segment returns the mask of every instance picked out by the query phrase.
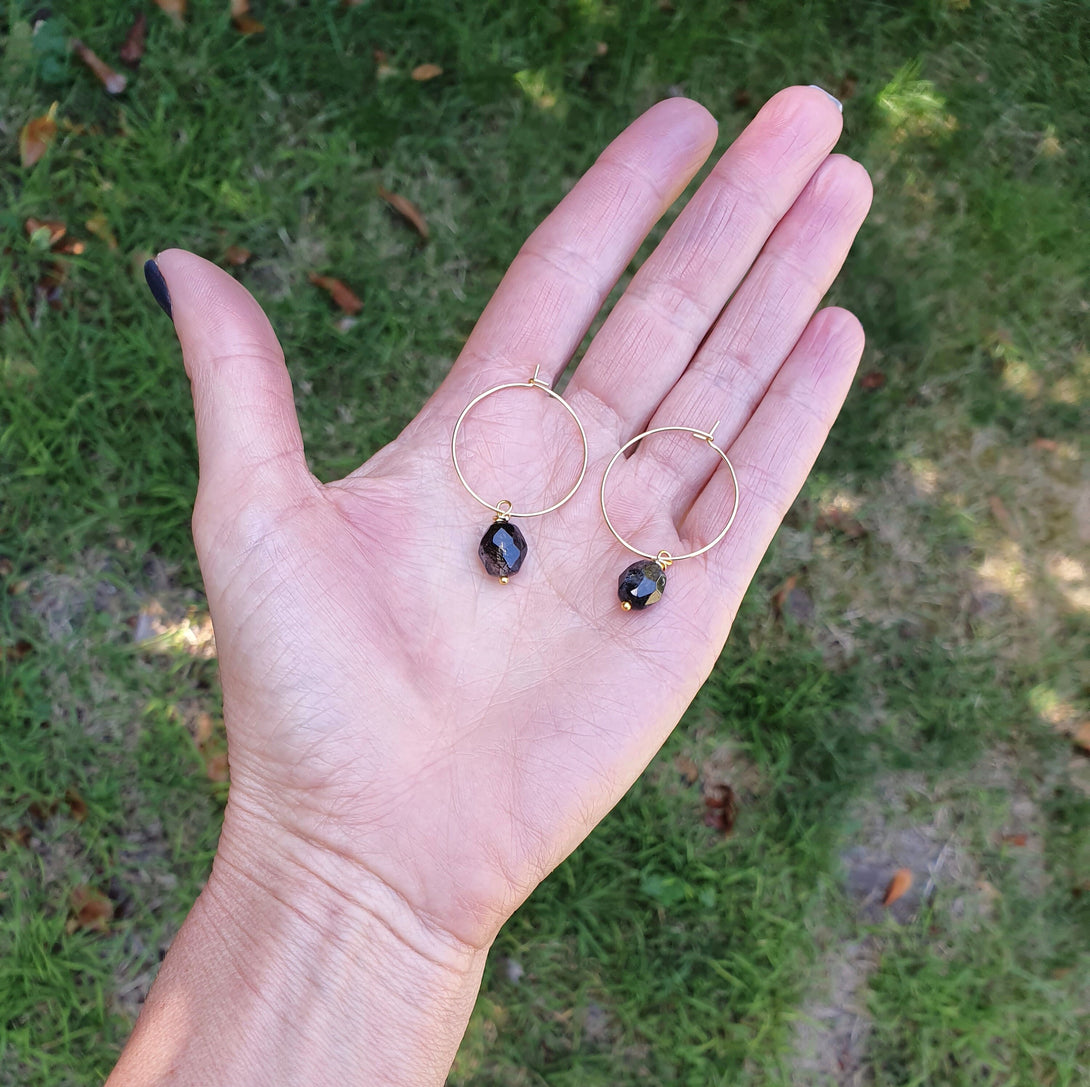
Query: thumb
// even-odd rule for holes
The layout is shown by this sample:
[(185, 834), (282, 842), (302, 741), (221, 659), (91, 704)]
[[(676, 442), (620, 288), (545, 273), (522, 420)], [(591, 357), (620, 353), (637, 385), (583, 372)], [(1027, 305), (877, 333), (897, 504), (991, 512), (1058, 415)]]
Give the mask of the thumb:
[[(185, 250), (168, 249), (149, 262), (145, 273), (155, 296), (172, 317), (182, 349), (185, 368), (191, 382), (197, 434), (200, 481), (194, 524), (195, 534), (210, 541), (242, 510), (262, 511), (273, 520), (279, 511), (297, 504), (306, 492), (312, 492), (316, 481), (307, 469), (291, 384), (279, 342), (263, 310), (247, 290), (221, 268)], [(165, 284), (167, 298), (160, 298)]]

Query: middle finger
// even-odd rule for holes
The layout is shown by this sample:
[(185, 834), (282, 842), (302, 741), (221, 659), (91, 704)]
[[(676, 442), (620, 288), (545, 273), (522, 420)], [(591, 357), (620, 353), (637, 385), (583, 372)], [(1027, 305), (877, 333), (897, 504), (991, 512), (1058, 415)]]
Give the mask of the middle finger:
[(815, 87), (791, 87), (774, 95), (724, 155), (619, 299), (572, 377), (566, 396), (582, 411), (598, 417), (621, 443), (640, 429), (688, 365), (698, 347), (773, 230), (831, 150), (840, 134), (843, 119), (833, 99)]

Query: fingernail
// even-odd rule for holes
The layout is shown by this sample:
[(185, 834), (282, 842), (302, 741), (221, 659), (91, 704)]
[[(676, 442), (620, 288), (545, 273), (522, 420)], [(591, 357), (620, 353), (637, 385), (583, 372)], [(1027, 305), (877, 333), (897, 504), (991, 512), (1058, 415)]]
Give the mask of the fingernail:
[(835, 97), (823, 88), (817, 85), (808, 85), (812, 88), (820, 91), (833, 102), (841, 113), (843, 113), (843, 105), (840, 100)]
[(173, 320), (171, 300), (166, 282), (155, 261), (151, 259), (144, 264), (144, 272), (147, 283), (155, 299), (167, 315)]

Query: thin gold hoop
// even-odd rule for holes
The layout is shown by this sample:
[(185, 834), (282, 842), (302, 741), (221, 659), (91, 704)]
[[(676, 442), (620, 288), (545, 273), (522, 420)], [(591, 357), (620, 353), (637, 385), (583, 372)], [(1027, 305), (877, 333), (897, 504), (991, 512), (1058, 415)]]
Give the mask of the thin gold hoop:
[[(608, 529), (623, 546), (639, 556), (653, 560), (664, 568), (674, 562), (698, 556), (708, 551), (723, 539), (733, 524), (739, 505), (739, 485), (734, 467), (726, 453), (714, 443), (714, 434), (719, 424), (718, 420), (710, 431), (706, 432), (683, 426), (667, 426), (650, 429), (629, 440), (614, 454), (603, 475), (600, 492), (601, 509)], [(676, 555), (663, 550), (653, 553), (636, 548), (620, 535), (611, 521), (606, 508), (605, 491), (609, 474), (615, 464), (625, 451), (648, 436), (664, 432), (675, 432), (690, 433), (693, 437), (705, 441), (723, 460), (731, 474), (734, 490), (734, 501), (732, 510), (726, 525), (714, 539), (703, 547), (686, 554)]]
[[(491, 388), (474, 398), (463, 410), (456, 423), (451, 438), (451, 454), (455, 470), (462, 485), (476, 501), (502, 518), (527, 518), (540, 516), (555, 511), (573, 497), (585, 477), (589, 459), (589, 445), (583, 426), (575, 412), (565, 400), (550, 387), (549, 383), (538, 378), (539, 366), (528, 381), (504, 383)], [(471, 409), (488, 397), (506, 389), (538, 388), (556, 401), (566, 410), (578, 428), (583, 445), (583, 461), (577, 480), (569, 492), (556, 503), (543, 509), (531, 512), (515, 510), (509, 501), (505, 499), (494, 505), (482, 498), (467, 482), (459, 464), (456, 444), (459, 430)]]

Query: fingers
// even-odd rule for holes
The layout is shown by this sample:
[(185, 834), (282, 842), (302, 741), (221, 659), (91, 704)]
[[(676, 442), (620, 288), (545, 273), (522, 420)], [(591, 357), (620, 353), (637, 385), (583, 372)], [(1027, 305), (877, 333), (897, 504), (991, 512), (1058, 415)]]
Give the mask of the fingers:
[[(780, 524), (807, 477), (848, 392), (864, 346), (864, 332), (858, 320), (846, 310), (830, 307), (815, 315), (728, 452), (739, 478), (740, 503), (736, 520), (723, 544), (708, 553), (707, 569), (718, 591), (708, 594), (710, 599), (739, 600)], [(701, 541), (713, 538), (727, 520), (735, 496), (730, 476), (724, 465), (705, 487), (682, 526), (682, 538)]]
[(589, 412), (600, 404), (620, 443), (639, 431), (691, 361), (696, 350), (775, 227), (831, 150), (841, 132), (841, 114), (828, 96), (815, 88), (791, 87), (775, 95), (727, 151), (617, 303), (573, 377), (566, 395)]
[[(724, 449), (738, 434), (759, 404), (784, 359), (789, 355), (840, 269), (871, 204), (872, 188), (866, 169), (847, 157), (832, 155), (821, 165), (793, 206), (774, 231), (752, 269), (689, 366), (653, 416), (650, 426), (688, 425), (707, 430), (720, 420), (717, 438)], [(641, 468), (642, 479), (659, 479), (677, 520), (681, 519), (716, 467), (714, 460), (689, 456), (688, 444), (683, 436), (650, 442), (636, 455), (653, 461), (658, 473)]]
[(713, 148), (717, 130), (715, 120), (696, 102), (680, 98), (661, 101), (636, 120), (608, 146), (593, 166), (526, 241), (485, 310), (439, 394), (457, 413), (473, 393), (498, 382), (530, 377), (539, 365), (542, 378), (551, 381), (564, 369), (606, 297), (650, 229), (683, 190)]
[(278, 340), (262, 309), (245, 288), (217, 266), (184, 250), (170, 249), (155, 258), (169, 290), (173, 317), (192, 387), (200, 467), (199, 505), (212, 523), (225, 518), (243, 504), (257, 499), (272, 508), (292, 502), (315, 483), (306, 466), (290, 380)]

